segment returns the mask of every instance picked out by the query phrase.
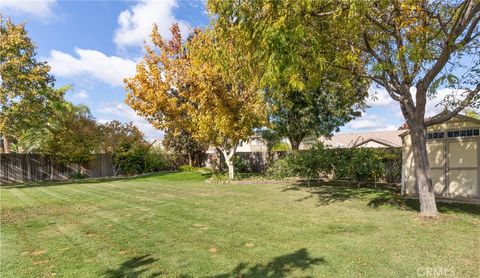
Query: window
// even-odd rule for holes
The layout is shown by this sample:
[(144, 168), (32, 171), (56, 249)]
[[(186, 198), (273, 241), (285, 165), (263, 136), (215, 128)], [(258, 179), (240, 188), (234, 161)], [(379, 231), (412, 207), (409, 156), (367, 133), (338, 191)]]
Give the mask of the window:
[(239, 142), (239, 146), (238, 144), (239, 147), (243, 147), (243, 142), (241, 139)]
[(479, 136), (480, 134), (480, 129), (467, 129), (463, 130), (449, 131), (447, 133), (447, 137), (449, 138), (462, 137), (466, 137)]
[(427, 139), (440, 139), (444, 138), (444, 133), (443, 131), (441, 132), (431, 132), (427, 133)]

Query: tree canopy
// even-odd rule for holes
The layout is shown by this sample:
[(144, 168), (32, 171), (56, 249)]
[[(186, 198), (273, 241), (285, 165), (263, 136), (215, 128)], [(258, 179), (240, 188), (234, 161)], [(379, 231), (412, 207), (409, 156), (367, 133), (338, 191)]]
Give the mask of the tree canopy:
[(253, 129), (262, 126), (266, 120), (265, 111), (259, 88), (252, 80), (245, 82), (245, 76), (239, 75), (239, 63), (233, 59), (233, 52), (238, 51), (231, 42), (225, 41), (218, 37), (210, 30), (201, 31), (196, 30), (185, 44), (182, 40), (178, 25), (172, 25), (172, 39), (167, 41), (160, 36), (155, 26), (150, 37), (156, 49), (146, 46), (144, 59), (137, 67), (137, 72), (134, 77), (125, 79), (126, 87), (128, 93), (126, 101), (131, 107), (157, 127), (176, 133), (183, 129), (191, 134), (196, 140), (210, 144), (220, 149), (224, 155), (233, 179), (233, 165), (231, 161), (239, 140), (248, 138), (253, 133)]
[(289, 139), (293, 150), (297, 149), (301, 141), (308, 136), (329, 136), (341, 126), (358, 116), (365, 106), (365, 100), (370, 81), (360, 76), (352, 75), (350, 71), (363, 72), (363, 64), (349, 55), (338, 55), (340, 52), (350, 50), (349, 46), (344, 45), (342, 49), (332, 43), (326, 34), (321, 36), (312, 32), (312, 28), (317, 28), (326, 33), (335, 31), (335, 27), (330, 21), (306, 23), (321, 12), (326, 1), (315, 1), (311, 2), (299, 1), (220, 1), (212, 0), (208, 5), (216, 30), (223, 36), (239, 42), (235, 45), (247, 52), (239, 55), (253, 57), (249, 62), (253, 65), (245, 68), (250, 76), (256, 76), (265, 90), (264, 96), (270, 108), (270, 118), (273, 128)]
[[(216, 25), (226, 34), (243, 38), (245, 48), (250, 56), (254, 57), (264, 84), (279, 84), (285, 80), (288, 87), (300, 91), (313, 88), (323, 83), (324, 73), (332, 69), (343, 69), (346, 74), (375, 82), (384, 87), (391, 97), (398, 102), (411, 132), (414, 149), (415, 173), (419, 188), (422, 216), (436, 216), (437, 212), (427, 157), (425, 135), (427, 126), (439, 123), (449, 119), (468, 106), (478, 107), (480, 96), (480, 26), (480, 4), (479, 0), (426, 1), (422, 0), (336, 1), (332, 0), (304, 1), (287, 0), (277, 1), (210, 0), (207, 5)], [(450, 89), (452, 93), (443, 101), (451, 111), (440, 116), (425, 120), (426, 103), (440, 88)]]
[(52, 113), (52, 107), (50, 104), (63, 98), (64, 90), (53, 90), (54, 81), (54, 77), (49, 74), (50, 68), (46, 62), (40, 62), (36, 60), (36, 46), (29, 37), (24, 24), (15, 25), (9, 19), (5, 19), (0, 14), (0, 74), (1, 78), (0, 91), (0, 132), (3, 138), (3, 151), (8, 152), (9, 146), (8, 141), (12, 139), (17, 139), (24, 132), (30, 128), (45, 125)]

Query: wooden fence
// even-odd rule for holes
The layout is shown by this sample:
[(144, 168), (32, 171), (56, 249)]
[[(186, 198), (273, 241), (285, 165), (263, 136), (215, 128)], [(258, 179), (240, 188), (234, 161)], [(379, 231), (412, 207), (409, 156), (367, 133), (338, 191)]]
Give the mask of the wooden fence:
[(36, 181), (52, 181), (65, 180), (80, 171), (82, 175), (93, 178), (102, 177), (113, 176), (114, 172), (113, 159), (111, 155), (105, 154), (98, 154), (91, 160), (81, 165), (76, 165), (57, 162), (49, 155), (35, 154), (23, 154), (11, 153), (9, 154), (0, 154), (0, 185), (12, 183), (16, 183)]

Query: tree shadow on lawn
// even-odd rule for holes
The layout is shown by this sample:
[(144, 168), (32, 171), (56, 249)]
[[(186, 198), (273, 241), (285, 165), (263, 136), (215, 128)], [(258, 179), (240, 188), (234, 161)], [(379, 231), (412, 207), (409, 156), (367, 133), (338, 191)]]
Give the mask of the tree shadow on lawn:
[[(331, 204), (337, 202), (343, 202), (352, 199), (361, 199), (368, 200), (368, 206), (372, 208), (378, 208), (385, 205), (395, 207), (406, 210), (420, 211), (419, 199), (406, 198), (400, 195), (400, 187), (390, 184), (379, 184), (378, 188), (371, 188), (374, 187), (370, 184), (365, 187), (359, 188), (354, 184), (350, 182), (336, 182), (319, 182), (308, 184), (302, 182), (294, 184), (282, 190), (284, 192), (294, 190), (303, 190), (311, 194), (309, 196), (296, 200), (301, 201), (315, 197), (318, 199), (318, 206)], [(476, 215), (480, 215), (480, 205), (463, 203), (449, 203), (438, 201), (437, 206), (440, 213), (464, 213)]]
[(260, 264), (250, 265), (246, 263), (239, 263), (231, 272), (210, 276), (208, 277), (212, 278), (245, 277), (288, 277), (292, 271), (299, 270), (305, 271), (315, 265), (319, 265), (325, 263), (325, 259), (321, 257), (317, 258), (311, 257), (307, 249), (303, 248), (292, 253), (280, 256), (275, 258), (266, 264)]
[(150, 269), (147, 265), (149, 265), (158, 260), (154, 258), (149, 255), (145, 255), (143, 256), (135, 257), (125, 261), (116, 269), (108, 269), (103, 275), (110, 278), (131, 277), (131, 278), (143, 276), (141, 277), (151, 277), (151, 278), (160, 276), (163, 273), (157, 272), (144, 276), (143, 274)]
[(59, 186), (71, 184), (80, 184), (103, 183), (117, 181), (127, 181), (140, 180), (155, 177), (164, 176), (168, 174), (175, 173), (175, 171), (168, 171), (170, 172), (149, 173), (149, 174), (134, 176), (111, 177), (101, 178), (92, 178), (72, 180), (56, 181), (50, 181), (30, 182), (18, 184), (12, 184), (2, 185), (1, 188), (6, 189), (20, 189), (27, 188), (42, 187)]

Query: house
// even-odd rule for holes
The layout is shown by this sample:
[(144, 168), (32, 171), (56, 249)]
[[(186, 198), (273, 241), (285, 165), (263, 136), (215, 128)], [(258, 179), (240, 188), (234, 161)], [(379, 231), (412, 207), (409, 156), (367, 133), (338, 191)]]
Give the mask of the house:
[[(255, 134), (251, 136), (248, 140), (240, 140), (236, 150), (237, 153), (266, 153), (267, 151), (267, 146), (260, 135)], [(207, 154), (213, 154), (215, 151), (215, 147), (212, 146), (211, 145), (207, 151)], [(285, 143), (289, 144), (288, 139), (284, 138), (281, 141), (281, 143)]]
[[(480, 197), (480, 120), (470, 117), (462, 115), (458, 115), (443, 123), (428, 127), (427, 132), (427, 149), (431, 175), (435, 194), (438, 196), (453, 198), (465, 197), (470, 199)], [(400, 135), (402, 140), (402, 194), (413, 195), (418, 195), (418, 188), (415, 183), (414, 164), (410, 136), (409, 131), (405, 131)]]
[[(306, 150), (319, 141), (323, 143), (325, 146), (333, 148), (353, 148), (357, 147), (374, 148), (400, 148), (402, 145), (402, 139), (398, 136), (406, 131), (404, 130), (396, 130), (392, 131), (384, 131), (355, 133), (338, 133), (329, 138), (325, 137), (316, 138), (312, 137), (307, 138), (300, 144), (299, 149), (302, 150)], [(250, 140), (240, 141), (236, 151), (239, 153), (246, 153), (267, 152), (267, 147), (260, 135), (255, 134), (248, 139)], [(281, 143), (289, 145), (290, 144), (287, 138), (282, 138)], [(211, 154), (215, 152), (214, 148), (210, 147), (207, 153)]]
[(333, 148), (353, 148), (357, 147), (368, 148), (398, 148), (402, 146), (402, 142), (399, 135), (405, 132), (401, 130), (395, 130), (393, 131), (380, 131), (374, 132), (352, 133), (340, 133), (336, 134), (329, 138), (321, 137), (320, 140), (325, 146), (329, 146)]

